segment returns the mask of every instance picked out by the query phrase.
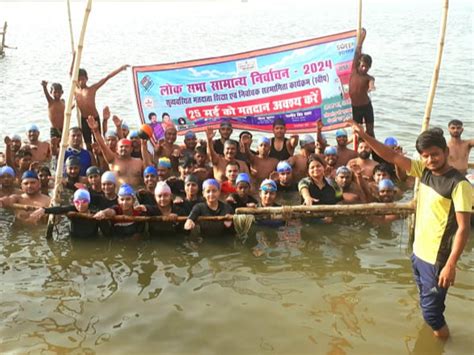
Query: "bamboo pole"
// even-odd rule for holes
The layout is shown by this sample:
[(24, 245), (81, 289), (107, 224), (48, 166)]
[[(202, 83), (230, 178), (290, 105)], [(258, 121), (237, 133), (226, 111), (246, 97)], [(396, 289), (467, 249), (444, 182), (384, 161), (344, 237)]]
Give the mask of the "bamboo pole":
[[(356, 36), (356, 47), (358, 43), (359, 43), (362, 29), (362, 0), (358, 0), (358, 20)], [(357, 152), (359, 140), (357, 134), (353, 133), (353, 142), (354, 150)]]
[(75, 47), (74, 44), (73, 28), (72, 24), (71, 13), (70, 4), (70, 0), (67, 0), (67, 6), (68, 18), (69, 28), (71, 47), (71, 53), (74, 54)]
[[(67, 140), (71, 117), (72, 106), (78, 75), (81, 59), (86, 28), (89, 16), (91, 10), (92, 0), (88, 0), (84, 15), (83, 22), (76, 53), (71, 79), (69, 94), (67, 103), (66, 104), (65, 117), (62, 134), (55, 175), (55, 183), (52, 202), (54, 205), (58, 205), (60, 201), (60, 194), (62, 187), (63, 168), (64, 162), (65, 151), (67, 147)], [(51, 238), (52, 236), (54, 218), (51, 215), (48, 221), (47, 238)]]
[[(430, 121), (432, 109), (438, 81), (444, 46), (447, 23), (447, 19), (449, 4), (449, 0), (444, 0), (443, 4), (443, 8), (439, 38), (436, 59), (430, 87), (425, 107), (424, 117), (423, 119), (421, 131), (422, 132), (428, 129)], [(414, 239), (415, 221), (415, 214), (411, 219), (409, 229), (410, 239)], [(418, 196), (419, 184), (419, 179), (417, 178), (415, 183), (414, 192), (414, 200), (416, 200)]]

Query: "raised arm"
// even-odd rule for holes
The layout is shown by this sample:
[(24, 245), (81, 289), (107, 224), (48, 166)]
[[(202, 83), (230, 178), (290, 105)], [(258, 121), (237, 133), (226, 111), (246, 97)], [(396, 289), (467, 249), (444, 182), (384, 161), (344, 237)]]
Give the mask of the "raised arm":
[(5, 155), (6, 163), (7, 165), (13, 167), (11, 168), (15, 168), (14, 158), (12, 148), (11, 149), (12, 143), (11, 139), (9, 136), (5, 136), (4, 140), (6, 149), (5, 150)]
[(153, 165), (153, 161), (152, 157), (147, 148), (147, 140), (141, 139), (141, 152), (143, 160), (144, 168), (149, 167), (147, 166)]
[(116, 128), (116, 130), (117, 136), (119, 140), (123, 138), (124, 138), (122, 128), (122, 121), (117, 115), (113, 115), (112, 119), (114, 124)]
[(105, 106), (102, 113), (103, 115), (102, 131), (104, 135), (105, 135), (108, 129), (108, 121), (110, 117), (111, 116), (109, 107), (107, 106)]
[(99, 130), (99, 124), (95, 119), (94, 117), (90, 115), (87, 120), (89, 127), (93, 133), (96, 140), (107, 163), (112, 163), (116, 157), (116, 155), (106, 144)]
[(128, 65), (122, 65), (122, 66), (113, 71), (105, 77), (103, 78), (93, 85), (92, 86), (93, 89), (97, 90), (101, 87), (109, 80), (121, 72), (125, 70), (130, 66)]
[(45, 97), (49, 105), (54, 100), (48, 92), (47, 87), (48, 82), (43, 80), (41, 83)]
[(207, 148), (207, 152), (209, 156), (211, 159), (212, 164), (215, 165), (217, 164), (219, 160), (219, 156), (218, 155), (215, 151), (213, 145), (213, 139), (215, 135), (215, 132), (213, 128), (209, 127), (207, 127), (206, 132)]
[(410, 171), (411, 167), (411, 160), (403, 155), (399, 154), (389, 147), (378, 141), (374, 138), (367, 134), (360, 125), (353, 121), (351, 121), (352, 127), (355, 133), (357, 133), (373, 150), (377, 154), (383, 159), (388, 162), (395, 164), (405, 171)]
[(359, 41), (356, 45), (352, 66), (352, 71), (355, 71), (357, 67), (358, 66), (362, 51), (362, 45), (365, 39), (366, 35), (366, 31), (363, 27), (361, 30)]
[(323, 137), (322, 132), (323, 124), (322, 120), (318, 120), (320, 121), (317, 121), (316, 130), (316, 139), (319, 144), (323, 147), (323, 152), (324, 150), (324, 149), (327, 145), (327, 143)]

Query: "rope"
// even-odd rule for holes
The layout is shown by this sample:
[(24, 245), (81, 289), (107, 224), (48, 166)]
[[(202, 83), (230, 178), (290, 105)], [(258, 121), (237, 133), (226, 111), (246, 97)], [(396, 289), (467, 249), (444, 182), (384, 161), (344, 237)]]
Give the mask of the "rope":
[(242, 238), (246, 237), (252, 225), (255, 221), (255, 216), (253, 215), (241, 214), (234, 214), (233, 218), (233, 222), (237, 237)]
[(293, 212), (292, 206), (288, 206), (284, 205), (283, 207), (282, 205), (282, 216), (285, 221), (291, 220)]

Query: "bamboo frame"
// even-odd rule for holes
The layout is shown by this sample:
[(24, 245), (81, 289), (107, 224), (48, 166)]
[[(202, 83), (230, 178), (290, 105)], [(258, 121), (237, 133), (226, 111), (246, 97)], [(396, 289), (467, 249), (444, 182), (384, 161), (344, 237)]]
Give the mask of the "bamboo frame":
[[(437, 86), (444, 47), (447, 22), (448, 11), (449, 5), (449, 0), (444, 0), (442, 16), (439, 37), (436, 59), (430, 87), (425, 107), (424, 117), (422, 123), (421, 132), (427, 130), (429, 126), (433, 104)], [(413, 215), (409, 228), (409, 232), (411, 240), (414, 236), (415, 224), (415, 215)], [(419, 179), (417, 178), (415, 183), (414, 190), (414, 195), (413, 199), (416, 200), (418, 196), (419, 184)]]
[[(81, 59), (86, 28), (89, 16), (91, 10), (92, 0), (87, 0), (87, 5), (84, 14), (83, 22), (76, 53), (71, 79), (69, 95), (66, 105), (65, 117), (64, 122), (60, 146), (55, 175), (55, 184), (53, 194), (52, 204), (58, 205), (60, 201), (60, 194), (62, 186), (63, 168), (65, 151), (67, 147), (67, 138), (70, 125), (72, 106), (78, 75)], [(53, 222), (54, 218), (51, 215), (48, 221), (47, 238), (52, 238)]]

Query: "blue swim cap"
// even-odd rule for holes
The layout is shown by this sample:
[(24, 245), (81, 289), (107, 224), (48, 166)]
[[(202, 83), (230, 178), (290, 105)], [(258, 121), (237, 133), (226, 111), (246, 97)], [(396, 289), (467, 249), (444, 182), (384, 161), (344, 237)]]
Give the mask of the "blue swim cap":
[(14, 140), (21, 141), (21, 139), (20, 135), (16, 134), (14, 134), (11, 138), (11, 140)]
[(153, 166), (147, 166), (144, 170), (143, 174), (144, 178), (145, 176), (151, 174), (155, 176), (159, 175), (158, 174), (156, 168)]
[(21, 180), (28, 179), (34, 179), (39, 180), (38, 176), (36, 172), (31, 170), (28, 170), (24, 172), (21, 178)]
[(170, 159), (166, 157), (163, 157), (158, 160), (158, 167), (162, 167), (166, 168), (171, 169), (172, 165)]
[(14, 177), (16, 176), (15, 172), (13, 168), (9, 166), (2, 166), (4, 167), (0, 168), (0, 176), (2, 176), (6, 174), (10, 175), (10, 176)]
[(277, 190), (277, 185), (275, 181), (271, 179), (267, 179), (263, 180), (260, 186), (260, 190), (268, 192), (276, 192)]
[(287, 172), (291, 172), (292, 170), (292, 168), (290, 164), (286, 161), (280, 161), (277, 165), (276, 170), (278, 173)]
[(379, 190), (387, 190), (385, 189), (393, 190), (395, 187), (394, 183), (389, 179), (384, 179), (379, 182), (378, 187)]
[(300, 138), (300, 147), (302, 147), (306, 145), (307, 144), (315, 143), (315, 139), (311, 135), (307, 134)]
[(336, 132), (336, 138), (343, 136), (346, 136), (347, 138), (348, 135), (346, 130), (344, 129), (338, 129)]
[(81, 200), (85, 200), (89, 203), (91, 199), (89, 191), (85, 189), (79, 189), (77, 190), (76, 190), (73, 197), (73, 201)]
[(220, 190), (220, 186), (219, 182), (215, 179), (208, 179), (203, 182), (202, 187), (203, 190), (207, 188), (209, 186), (214, 186), (218, 189)]
[(37, 125), (33, 124), (28, 128), (28, 132), (30, 131), (34, 131), (39, 132), (39, 129)]
[(397, 139), (393, 137), (387, 137), (384, 141), (384, 145), (394, 147), (398, 146), (399, 144)]
[(187, 131), (184, 137), (186, 139), (196, 138), (196, 134), (192, 131), (188, 131), (188, 133)]
[(258, 138), (257, 143), (259, 145), (263, 143), (263, 144), (270, 145), (271, 143), (270, 139), (267, 137), (263, 136)]
[(123, 129), (124, 129), (128, 130), (129, 128), (128, 124), (124, 122), (122, 122), (121, 127)]
[(117, 184), (116, 177), (114, 173), (110, 171), (107, 171), (103, 173), (101, 177), (101, 183), (110, 182), (116, 185)]
[(337, 155), (337, 151), (336, 147), (332, 146), (327, 146), (329, 147), (326, 147), (324, 151), (324, 155)]
[(122, 184), (119, 189), (118, 194), (118, 196), (124, 197), (125, 196), (134, 196), (134, 191), (132, 187), (130, 185), (126, 184)]
[(139, 135), (137, 130), (134, 130), (130, 132), (129, 137), (130, 139), (135, 138), (139, 138)]
[(250, 185), (250, 176), (246, 173), (239, 173), (236, 179), (236, 185), (241, 182), (242, 182), (246, 183)]
[(351, 174), (351, 171), (348, 167), (343, 165), (338, 168), (337, 168), (336, 172), (336, 176), (342, 173), (347, 174), (347, 173)]
[(112, 130), (108, 130), (105, 135), (106, 138), (111, 137), (117, 137), (118, 139), (118, 136), (116, 132), (117, 131), (110, 129)]

